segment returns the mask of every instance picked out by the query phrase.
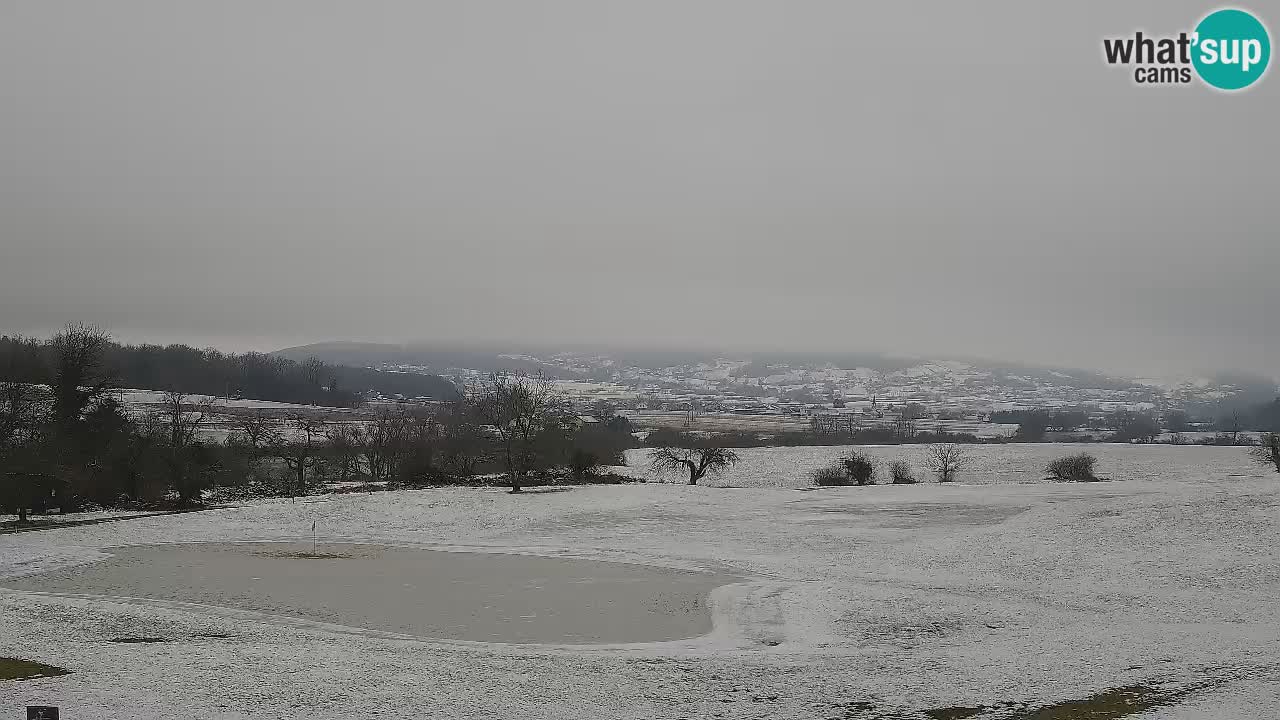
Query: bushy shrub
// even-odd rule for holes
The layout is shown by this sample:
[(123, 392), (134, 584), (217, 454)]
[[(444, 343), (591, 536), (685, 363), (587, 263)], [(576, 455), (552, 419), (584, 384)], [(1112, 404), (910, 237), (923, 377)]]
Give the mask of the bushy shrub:
[(1271, 432), (1262, 436), (1260, 445), (1252, 448), (1250, 453), (1254, 460), (1264, 466), (1271, 466), (1280, 474), (1280, 433)]
[(854, 451), (841, 458), (839, 462), (844, 469), (852, 484), (861, 486), (876, 484), (876, 465), (874, 459), (863, 453)]
[(813, 471), (812, 478), (815, 484), (821, 486), (842, 486), (849, 485), (850, 482), (843, 468), (838, 465), (832, 465)]
[(1097, 458), (1087, 453), (1080, 453), (1075, 455), (1065, 456), (1054, 460), (1047, 465), (1046, 470), (1052, 480), (1060, 482), (1094, 482), (1100, 479), (1093, 473)]
[(874, 459), (863, 453), (855, 451), (843, 456), (834, 464), (814, 471), (812, 475), (815, 484), (822, 486), (857, 486), (872, 485), (876, 483), (875, 473), (876, 467)]
[(890, 467), (890, 472), (892, 484), (915, 484), (919, 482), (914, 476), (910, 464), (903, 460), (893, 461)]

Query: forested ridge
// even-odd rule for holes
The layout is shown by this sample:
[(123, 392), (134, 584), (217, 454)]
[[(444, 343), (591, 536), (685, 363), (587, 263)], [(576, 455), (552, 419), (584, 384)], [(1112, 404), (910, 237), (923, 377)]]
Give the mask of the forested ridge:
[[(452, 384), (440, 376), (385, 372), (371, 369), (328, 364), (314, 358), (297, 361), (274, 355), (254, 352), (238, 354), (181, 345), (131, 345), (107, 342), (104, 352), (104, 365), (111, 370), (113, 384), (119, 387), (177, 391), (181, 393), (343, 407), (358, 405), (363, 395), (374, 392), (384, 395), (427, 396), (442, 400), (456, 399), (459, 394)], [(47, 384), (54, 365), (55, 350), (51, 339), (0, 336), (0, 381)]]

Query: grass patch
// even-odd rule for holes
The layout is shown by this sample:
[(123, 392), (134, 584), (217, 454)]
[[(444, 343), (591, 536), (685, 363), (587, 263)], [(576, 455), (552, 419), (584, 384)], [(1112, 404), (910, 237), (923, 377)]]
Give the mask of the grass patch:
[(994, 720), (1124, 720), (1151, 710), (1178, 704), (1194, 694), (1211, 689), (1221, 684), (1219, 680), (1207, 679), (1180, 686), (1136, 685), (1108, 689), (1088, 697), (1039, 706), (1011, 702), (971, 707), (961, 706), (920, 709), (881, 706), (869, 701), (854, 701), (832, 704), (832, 708), (842, 710), (844, 718), (863, 720), (903, 720), (921, 718), (932, 720), (978, 720), (985, 717)]
[(70, 671), (57, 667), (31, 661), (14, 658), (0, 658), (0, 680), (19, 680), (44, 677), (54, 677), (68, 674)]
[(1092, 720), (1118, 720), (1159, 708), (1176, 704), (1194, 693), (1214, 687), (1217, 683), (1213, 681), (1202, 681), (1190, 685), (1179, 687), (1165, 687), (1138, 685), (1109, 689), (1084, 699), (1067, 701), (1024, 711), (1012, 716), (1012, 720), (1075, 720), (1080, 717)]
[(152, 637), (119, 637), (110, 639), (108, 642), (122, 644), (144, 644), (168, 642), (166, 638)]

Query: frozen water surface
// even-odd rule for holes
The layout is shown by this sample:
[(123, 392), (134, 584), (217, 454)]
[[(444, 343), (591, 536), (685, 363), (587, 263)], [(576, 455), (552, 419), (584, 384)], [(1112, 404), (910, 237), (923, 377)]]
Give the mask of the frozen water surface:
[(735, 578), (635, 564), (503, 553), (453, 552), (361, 544), (323, 544), (314, 551), (310, 543), (204, 543), (155, 545), (112, 550), (108, 560), (12, 580), (5, 584), (15, 589), (174, 601), (296, 617), (331, 624), (433, 638), (495, 642), (572, 644), (649, 642), (688, 638), (708, 632), (712, 627), (705, 597), (716, 586), (734, 582)]

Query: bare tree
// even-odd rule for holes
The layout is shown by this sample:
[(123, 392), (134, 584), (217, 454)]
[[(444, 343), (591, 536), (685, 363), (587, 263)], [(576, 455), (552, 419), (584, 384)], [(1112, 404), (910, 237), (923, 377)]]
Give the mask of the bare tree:
[(533, 376), (520, 373), (496, 372), (468, 388), (468, 400), (481, 420), (492, 429), (500, 446), (503, 461), (513, 492), (520, 492), (524, 479), (535, 464), (537, 455), (535, 440), (544, 431), (564, 422), (566, 406), (562, 396), (556, 391), (553, 380), (540, 372)]
[(268, 446), (272, 438), (276, 434), (274, 422), (259, 410), (251, 413), (237, 416), (232, 422), (232, 436), (235, 442), (255, 451), (260, 450)]
[(485, 443), (480, 431), (479, 422), (473, 409), (467, 402), (452, 402), (442, 407), (437, 414), (441, 429), (440, 450), (442, 470), (456, 476), (469, 476), (474, 474), (477, 466), (485, 457)]
[(689, 485), (695, 485), (708, 474), (715, 474), (735, 464), (740, 459), (734, 451), (723, 448), (687, 448), (665, 447), (653, 451), (650, 460), (651, 469), (658, 474), (673, 472), (689, 472)]
[(603, 399), (599, 399), (593, 403), (590, 409), (590, 415), (601, 423), (607, 423), (614, 419), (618, 414), (616, 406), (610, 401)]
[(917, 433), (917, 422), (926, 416), (924, 406), (919, 403), (904, 403), (899, 413), (899, 418), (895, 424), (895, 432), (899, 437), (908, 439), (914, 438)]
[(232, 423), (232, 430), (227, 439), (227, 444), (241, 449), (245, 453), (249, 474), (256, 477), (258, 470), (258, 462), (271, 446), (277, 442), (277, 430), (273, 421), (259, 410), (248, 414), (236, 416)]
[(1250, 449), (1251, 456), (1260, 464), (1267, 466), (1274, 466), (1276, 472), (1280, 473), (1280, 433), (1270, 432), (1260, 438), (1261, 444)]
[(932, 445), (928, 448), (926, 456), (926, 465), (935, 475), (940, 483), (952, 482), (958, 472), (967, 468), (972, 464), (972, 458), (964, 449), (957, 445), (950, 444)]
[(29, 512), (49, 502), (53, 484), (53, 476), (47, 474), (48, 465), (41, 453), (47, 403), (36, 386), (17, 382), (2, 382), (0, 386), (0, 510), (16, 513), (21, 524), (27, 521)]
[(1230, 436), (1232, 445), (1236, 446), (1241, 444), (1240, 437), (1242, 426), (1239, 410), (1233, 410), (1228, 423), (1228, 432)]
[(691, 400), (685, 410), (684, 423), (684, 427), (691, 427), (695, 425), (697, 421), (703, 414), (703, 407), (701, 402), (696, 400)]
[(164, 392), (163, 409), (164, 429), (171, 447), (186, 447), (195, 441), (197, 432), (209, 408), (208, 402), (189, 403), (187, 396), (179, 392), (173, 390)]
[(402, 454), (407, 430), (407, 419), (403, 414), (383, 411), (378, 413), (366, 424), (361, 450), (365, 460), (365, 465), (372, 482), (385, 480), (396, 474), (400, 458)]
[(307, 478), (313, 473), (318, 462), (324, 436), (326, 423), (322, 419), (303, 414), (294, 416), (289, 422), (288, 430), (291, 437), (278, 437), (272, 448), (272, 454), (284, 461), (292, 476), (293, 482), (287, 484), (287, 492), (292, 496), (307, 494)]
[(180, 504), (186, 506), (198, 504), (202, 488), (193, 452), (199, 428), (204, 420), (209, 408), (208, 402), (190, 404), (185, 395), (176, 391), (166, 391), (160, 415), (160, 428), (164, 435), (165, 461), (171, 484), (178, 493)]
[(40, 393), (36, 387), (25, 383), (4, 381), (0, 383), (0, 451), (28, 443), (34, 439), (40, 419), (41, 411)]
[(359, 474), (359, 463), (360, 453), (364, 438), (363, 429), (358, 425), (346, 422), (333, 425), (325, 431), (328, 460), (337, 471), (341, 481), (345, 482)]
[(308, 387), (308, 391), (313, 392), (323, 386), (325, 366), (317, 357), (311, 356), (304, 360), (300, 365), (303, 380)]
[(407, 413), (404, 418), (403, 444), (396, 475), (403, 481), (414, 483), (426, 480), (438, 474), (437, 456), (442, 438), (442, 427), (433, 411), (418, 410)]

